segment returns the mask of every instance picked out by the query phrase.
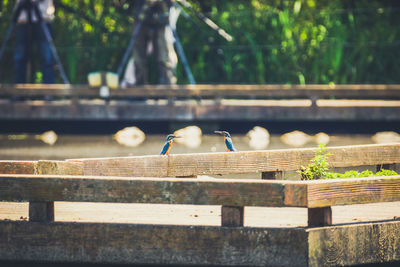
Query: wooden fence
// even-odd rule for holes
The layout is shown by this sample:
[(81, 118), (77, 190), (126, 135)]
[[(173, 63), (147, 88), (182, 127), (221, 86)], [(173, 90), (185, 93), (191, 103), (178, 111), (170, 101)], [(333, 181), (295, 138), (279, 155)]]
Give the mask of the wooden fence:
[[(302, 149), (288, 149), (226, 153), (173, 154), (168, 156), (141, 156), (104, 158), (70, 159), (63, 161), (51, 161), (47, 160), (31, 161), (0, 161), (0, 173), (11, 174), (47, 174), (80, 175), (119, 176), (134, 177), (194, 177), (200, 175), (225, 175), (241, 173), (260, 173), (263, 179), (277, 178), (281, 180), (283, 171), (293, 171), (309, 164), (311, 159), (317, 154), (314, 148), (304, 148)], [(388, 169), (394, 169), (396, 164), (400, 163), (400, 143), (380, 145), (364, 145), (329, 147), (326, 151), (332, 154), (328, 159), (330, 168), (366, 166), (375, 166), (379, 170), (382, 166)]]
[[(400, 256), (395, 248), (400, 245), (400, 222), (396, 221), (346, 226), (331, 226), (331, 205), (346, 205), (358, 203), (371, 203), (400, 200), (400, 176), (391, 177), (312, 181), (236, 180), (218, 179), (214, 181), (197, 179), (155, 178), (31, 175), (0, 175), (0, 197), (2, 201), (29, 201), (29, 222), (0, 222), (0, 260), (28, 260), (109, 263), (128, 263), (246, 265), (260, 266), (265, 265), (324, 266), (342, 264), (356, 264), (400, 260)], [(125, 225), (73, 223), (54, 223), (54, 201), (148, 203), (211, 205), (221, 205), (221, 227), (189, 227), (185, 226)], [(256, 229), (243, 227), (244, 215), (244, 206), (293, 207), (308, 207), (309, 226), (325, 226), (322, 228)], [(341, 246), (353, 248), (347, 252)]]
[[(301, 165), (306, 165), (315, 154), (313, 149), (288, 150), (136, 157), (105, 159), (78, 159), (63, 161), (50, 161), (0, 162), (0, 201), (29, 202), (29, 221), (0, 221), (0, 260), (38, 260), (48, 262), (77, 262), (100, 263), (216, 265), (250, 266), (281, 265), (300, 266), (333, 266), (400, 261), (400, 221), (394, 220), (360, 224), (332, 225), (332, 206), (400, 201), (400, 176), (307, 181), (248, 179), (226, 179), (176, 178), (186, 176), (257, 172), (266, 173), (262, 178), (270, 178), (270, 172), (296, 169)], [(215, 205), (221, 206), (221, 226), (135, 225), (129, 224), (85, 223), (59, 222), (54, 220), (56, 211), (54, 203), (58, 201), (77, 202)], [(336, 167), (370, 165), (391, 167), (400, 162), (400, 144), (388, 144), (329, 148), (331, 165)], [(308, 209), (308, 226), (293, 228), (256, 228), (244, 227), (246, 208), (251, 206), (264, 207), (299, 207)]]

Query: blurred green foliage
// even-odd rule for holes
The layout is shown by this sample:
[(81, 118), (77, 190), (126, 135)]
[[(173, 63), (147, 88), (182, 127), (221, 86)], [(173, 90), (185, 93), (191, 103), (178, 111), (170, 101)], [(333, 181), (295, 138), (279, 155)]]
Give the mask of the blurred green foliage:
[[(234, 38), (233, 42), (228, 42), (194, 16), (193, 12), (187, 10), (193, 21), (180, 17), (177, 28), (184, 50), (197, 83), (301, 83), (400, 83), (400, 1), (396, 0), (227, 0), (190, 0), (195, 9), (204, 13)], [(58, 52), (61, 58), (68, 77), (72, 83), (86, 83), (86, 74), (92, 71), (101, 70), (116, 71), (132, 32), (133, 18), (132, 0), (54, 0), (56, 7), (56, 18), (53, 24), (53, 34)], [(12, 59), (13, 43), (12, 39), (0, 64), (0, 83), (13, 82)], [(14, 0), (0, 0), (0, 39), (1, 43), (10, 23)], [(178, 83), (187, 83), (187, 78), (181, 64), (178, 65)], [(38, 60), (34, 61), (32, 74), (40, 70)]]

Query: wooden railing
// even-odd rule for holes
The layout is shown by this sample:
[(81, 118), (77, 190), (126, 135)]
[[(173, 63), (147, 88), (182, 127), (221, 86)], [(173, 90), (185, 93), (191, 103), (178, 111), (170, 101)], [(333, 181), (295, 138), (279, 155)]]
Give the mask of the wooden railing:
[[(344, 265), (400, 261), (397, 249), (400, 245), (400, 222), (394, 220), (366, 224), (332, 225), (332, 206), (400, 201), (400, 176), (307, 181), (247, 179), (229, 179), (175, 178), (175, 176), (189, 176), (205, 174), (224, 174), (246, 172), (268, 173), (272, 171), (292, 170), (306, 164), (315, 154), (314, 149), (288, 150), (137, 157), (106, 159), (83, 159), (64, 161), (0, 161), (0, 197), (0, 201), (15, 202), (29, 202), (29, 222), (0, 221), (0, 260), (13, 260), (104, 263), (229, 265), (252, 266), (278, 265), (297, 266), (319, 266)], [(91, 223), (56, 222), (56, 201), (77, 202), (172, 204), (209, 205), (221, 205), (221, 224), (217, 227)], [(329, 148), (331, 165), (338, 167), (348, 166), (396, 164), (400, 161), (399, 144)], [(308, 209), (308, 227), (284, 228), (259, 228), (243, 227), (246, 216), (246, 207), (296, 207)], [(154, 174), (169, 176), (165, 177), (150, 177)]]
[[(66, 161), (72, 163), (83, 164), (83, 175), (90, 175), (120, 176), (143, 177), (191, 177), (199, 175), (225, 175), (239, 173), (260, 173), (264, 179), (269, 179), (282, 178), (282, 172), (297, 170), (302, 166), (308, 165), (311, 159), (315, 157), (316, 153), (315, 149), (311, 148), (304, 148), (302, 149), (290, 149), (225, 153), (215, 153), (181, 154), (166, 156), (149, 156), (94, 159), (72, 159)], [(389, 144), (387, 145), (364, 145), (333, 147), (329, 147), (327, 151), (332, 154), (328, 159), (330, 168), (362, 166), (377, 165), (378, 168), (383, 165), (389, 169), (393, 167), (390, 164), (400, 163), (400, 144)]]
[(309, 226), (332, 225), (331, 206), (400, 201), (400, 176), (385, 177), (310, 181), (285, 181), (245, 180), (215, 179), (217, 180), (156, 178), (134, 178), (70, 176), (26, 175), (1, 175), (0, 176), (0, 201), (20, 202), (24, 201), (30, 203), (29, 212), (31, 221), (54, 221), (54, 201), (89, 202), (143, 203), (172, 204), (221, 205), (222, 226), (243, 226), (244, 206), (279, 207), (299, 207), (308, 208), (308, 214)]
[[(214, 85), (204, 84), (197, 85), (155, 85), (139, 86), (123, 89), (110, 90), (110, 94), (109, 98), (114, 99), (145, 98), (189, 98), (193, 97), (208, 98), (270, 98), (277, 99), (281, 98), (286, 99), (290, 98), (305, 99), (343, 98), (362, 99), (400, 99), (400, 85), (396, 84), (352, 84), (330, 85), (317, 84), (299, 85), (270, 84), (264, 85), (228, 84)], [(66, 98), (99, 98), (99, 90), (90, 88), (86, 85), (73, 85), (55, 84), (51, 85), (39, 84), (24, 84), (18, 85), (0, 84), (0, 98), (20, 96), (27, 97), (45, 98), (52, 97), (57, 98), (61, 97)]]
[[(65, 161), (51, 161), (47, 160), (31, 161), (0, 161), (0, 173), (9, 174), (49, 174), (72, 175), (116, 176), (133, 177), (195, 177), (199, 175), (225, 175), (243, 173), (260, 173), (262, 179), (283, 179), (282, 172), (299, 170), (301, 166), (306, 166), (316, 154), (316, 149), (310, 148), (288, 149), (226, 153), (173, 154), (168, 156), (159, 156), (161, 155), (105, 158), (70, 159)], [(328, 158), (329, 168), (365, 166), (373, 166), (377, 169), (383, 168), (392, 169), (400, 162), (400, 143), (380, 145), (360, 145), (350, 146), (328, 147), (327, 152), (332, 154)]]

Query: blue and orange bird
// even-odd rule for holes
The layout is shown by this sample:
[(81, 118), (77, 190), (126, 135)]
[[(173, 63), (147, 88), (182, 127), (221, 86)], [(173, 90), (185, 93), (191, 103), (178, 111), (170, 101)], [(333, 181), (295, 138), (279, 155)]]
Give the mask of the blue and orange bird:
[(163, 147), (160, 153), (160, 155), (170, 155), (168, 154), (172, 146), (172, 144), (174, 140), (174, 138), (180, 138), (180, 136), (176, 136), (172, 134), (169, 134), (167, 137), (166, 142)]
[(224, 136), (224, 140), (227, 148), (228, 149), (227, 152), (232, 152), (237, 151), (233, 144), (231, 136), (228, 131), (214, 131), (214, 133), (219, 134)]

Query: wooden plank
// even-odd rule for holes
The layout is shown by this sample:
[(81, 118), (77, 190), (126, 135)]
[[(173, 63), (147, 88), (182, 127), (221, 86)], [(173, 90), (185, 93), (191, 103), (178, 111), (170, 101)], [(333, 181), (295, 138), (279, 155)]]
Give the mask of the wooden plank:
[(308, 207), (311, 208), (325, 207), (337, 205), (345, 205), (369, 203), (380, 202), (389, 202), (400, 201), (400, 176), (388, 176), (386, 177), (372, 177), (364, 178), (342, 179), (310, 181), (307, 183), (308, 189)]
[(306, 230), (308, 234), (309, 257), (308, 262), (308, 266), (344, 266), (370, 264), (400, 261), (400, 221), (387, 221), (389, 222), (369, 223), (348, 225), (334, 226), (319, 228), (310, 228)]
[[(339, 85), (323, 85), (319, 84), (299, 85), (266, 84), (262, 85), (228, 84), (215, 85), (205, 84), (199, 84), (197, 85), (155, 85), (137, 86), (124, 89), (110, 90), (110, 98), (117, 99), (162, 97), (160, 98), (177, 97), (200, 97), (204, 98), (227, 97), (240, 97), (244, 98), (253, 97), (284, 98), (328, 98), (333, 96), (337, 98), (400, 98), (400, 85), (396, 84), (390, 85), (379, 84)], [(53, 85), (27, 84), (23, 85), (0, 85), (0, 97), (24, 96), (37, 97), (81, 97), (92, 98), (99, 97), (99, 93), (97, 89), (92, 89), (85, 85), (76, 85), (72, 86), (59, 84)]]
[(251, 266), (305, 266), (307, 262), (307, 250), (306, 233), (304, 229), (283, 229), (208, 227), (196, 227), (158, 226), (152, 225), (56, 223), (47, 224), (39, 223), (1, 221), (0, 226), (0, 260), (83, 263), (134, 264), (140, 265), (147, 264), (196, 265)]
[[(169, 156), (141, 156), (137, 157), (112, 158), (102, 159), (75, 159), (67, 160), (67, 162), (72, 162), (81, 163), (83, 166), (83, 174), (88, 175), (97, 176), (95, 175), (114, 176), (141, 177), (141, 176), (148, 177), (167, 177), (169, 158)], [(176, 175), (179, 176), (186, 176), (184, 175)]]
[(1, 160), (0, 163), (0, 174), (34, 174), (35, 172), (37, 162), (35, 161), (9, 161)]
[(83, 164), (80, 162), (54, 161), (42, 160), (38, 160), (35, 174), (39, 174), (39, 175), (43, 174), (68, 175), (83, 175), (84, 171)]
[[(232, 179), (205, 180), (189, 178), (181, 179), (173, 178), (137, 178), (103, 177), (68, 176), (34, 175), (0, 175), (0, 197), (2, 201), (50, 202), (56, 201), (140, 203), (183, 204), (239, 206), (306, 207), (306, 185), (298, 181), (276, 181), (246, 180), (240, 181)], [(286, 191), (286, 186), (296, 187), (296, 189), (291, 188)]]
[(396, 106), (382, 104), (378, 106), (335, 106), (334, 101), (328, 106), (318, 106), (311, 108), (311, 100), (305, 100), (298, 104), (288, 104), (288, 100), (270, 102), (264, 103), (251, 100), (241, 100), (242, 102), (227, 103), (224, 101), (220, 104), (213, 102), (209, 103), (190, 101), (177, 101), (173, 106), (161, 101), (124, 101), (114, 100), (107, 103), (103, 100), (82, 100), (74, 101), (70, 100), (56, 101), (16, 101), (12, 102), (8, 101), (0, 101), (0, 119), (37, 119), (56, 120), (60, 119), (71, 120), (105, 120), (110, 121), (127, 120), (150, 121), (198, 121), (221, 120), (276, 121), (286, 120), (317, 121), (351, 121), (355, 120), (370, 121), (380, 120), (391, 121), (400, 121), (400, 103)]
[(400, 176), (328, 180), (308, 181), (240, 180), (228, 179), (205, 180), (189, 178), (182, 179), (162, 178), (129, 178), (107, 177), (65, 176), (35, 175), (0, 175), (0, 195), (3, 201), (43, 201), (47, 202), (60, 201), (143, 203), (180, 204), (214, 205), (235, 206), (304, 207), (313, 208), (368, 203), (400, 201)]
[(54, 223), (48, 224), (40, 223), (0, 221), (0, 260), (38, 261), (47, 262), (134, 264), (210, 265), (243, 266), (346, 266), (400, 261), (400, 221), (381, 222), (334, 226), (319, 228), (240, 228), (218, 227), (191, 227), (119, 224), (67, 223)]
[(83, 164), (80, 162), (54, 161), (45, 160), (33, 161), (10, 161), (2, 160), (0, 163), (0, 174), (52, 174), (75, 175), (83, 175)]
[[(175, 154), (168, 156), (150, 156), (92, 159), (75, 159), (71, 161), (83, 163), (85, 175), (126, 176), (137, 177), (147, 176), (152, 177), (178, 177), (200, 175), (219, 175), (239, 173), (251, 173), (298, 170), (302, 166), (306, 166), (316, 154), (315, 149), (311, 148), (305, 148), (303, 149), (290, 149), (240, 152), (230, 153), (207, 153), (185, 154)], [(327, 151), (333, 154), (329, 157), (329, 165), (331, 168), (342, 167), (347, 167), (395, 163), (400, 161), (400, 144), (389, 144), (385, 145), (364, 145), (333, 147), (329, 147)]]
[(332, 211), (331, 207), (324, 207), (320, 208), (308, 208), (308, 225), (309, 227), (326, 226), (332, 225)]

